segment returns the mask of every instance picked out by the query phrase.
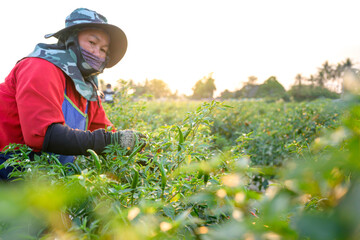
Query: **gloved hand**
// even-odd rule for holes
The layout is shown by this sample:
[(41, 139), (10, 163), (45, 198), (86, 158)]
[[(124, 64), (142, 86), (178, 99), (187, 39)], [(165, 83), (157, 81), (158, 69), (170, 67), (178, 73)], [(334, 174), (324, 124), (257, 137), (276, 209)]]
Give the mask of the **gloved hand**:
[(63, 125), (59, 123), (56, 123), (49, 126), (46, 133), (43, 145), (42, 151), (47, 152), (64, 155), (88, 155), (87, 149), (93, 149), (98, 154), (103, 154), (104, 151), (107, 145), (118, 143), (126, 152), (128, 154), (132, 153), (135, 147), (142, 146), (142, 147), (139, 151), (146, 146), (147, 140), (146, 136), (138, 132), (130, 130), (126, 130), (115, 132), (109, 132), (104, 129), (98, 129), (94, 131), (82, 131), (73, 129), (66, 125)]
[(136, 131), (130, 130), (121, 130), (114, 133), (112, 133), (111, 142), (113, 144), (119, 144), (123, 149), (127, 149), (131, 152), (134, 148), (136, 146), (142, 145), (144, 148), (146, 145), (146, 141), (147, 137), (144, 135)]

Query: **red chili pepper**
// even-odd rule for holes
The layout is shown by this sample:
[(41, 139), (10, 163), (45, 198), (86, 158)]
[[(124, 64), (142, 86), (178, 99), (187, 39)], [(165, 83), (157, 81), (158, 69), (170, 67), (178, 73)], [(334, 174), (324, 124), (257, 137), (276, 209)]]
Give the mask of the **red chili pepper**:
[(257, 218), (259, 218), (254, 212), (250, 211), (251, 214)]

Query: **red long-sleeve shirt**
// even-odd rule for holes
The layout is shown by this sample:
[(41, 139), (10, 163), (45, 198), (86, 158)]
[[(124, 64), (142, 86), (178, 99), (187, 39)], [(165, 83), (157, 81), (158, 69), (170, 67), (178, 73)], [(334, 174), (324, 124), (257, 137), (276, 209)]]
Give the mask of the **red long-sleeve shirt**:
[[(85, 112), (87, 100), (76, 91), (74, 84), (71, 79), (67, 76), (57, 67), (53, 64), (43, 59), (37, 58), (26, 58), (17, 63), (3, 83), (0, 84), (0, 150), (11, 143), (26, 144), (35, 151), (41, 151), (47, 127), (54, 123), (65, 123), (64, 117), (62, 111), (62, 104), (64, 100), (65, 86), (66, 86), (67, 95), (82, 112)], [(89, 101), (88, 114), (89, 120), (87, 129), (91, 131), (113, 125), (106, 116), (102, 106), (99, 107), (97, 102)]]

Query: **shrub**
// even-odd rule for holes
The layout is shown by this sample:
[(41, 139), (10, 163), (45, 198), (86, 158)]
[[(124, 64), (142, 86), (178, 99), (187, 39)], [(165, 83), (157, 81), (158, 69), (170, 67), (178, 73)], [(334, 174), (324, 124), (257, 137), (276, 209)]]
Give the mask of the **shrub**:
[(340, 97), (340, 94), (331, 91), (323, 87), (308, 85), (297, 86), (299, 85), (295, 86), (291, 86), (293, 87), (289, 90), (289, 95), (296, 101), (314, 100), (321, 97), (325, 98), (336, 99)]

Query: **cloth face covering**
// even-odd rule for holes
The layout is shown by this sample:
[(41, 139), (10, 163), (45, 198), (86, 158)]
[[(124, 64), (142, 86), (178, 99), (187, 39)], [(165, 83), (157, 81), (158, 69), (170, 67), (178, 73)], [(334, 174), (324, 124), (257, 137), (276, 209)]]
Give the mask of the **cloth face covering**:
[(35, 57), (42, 58), (52, 63), (58, 67), (67, 75), (72, 79), (75, 85), (76, 90), (85, 98), (90, 101), (98, 101), (98, 96), (97, 92), (98, 82), (97, 75), (102, 72), (107, 63), (108, 59), (107, 58), (98, 71), (95, 69), (86, 62), (82, 53), (81, 52), (80, 47), (77, 40), (77, 32), (75, 32), (63, 37), (59, 40), (57, 44), (47, 44), (41, 43), (37, 44), (33, 52), (26, 57)]
[(91, 67), (98, 71), (102, 71), (102, 65), (104, 64), (105, 60), (105, 58), (100, 58), (83, 48), (80, 47), (81, 52), (84, 59)]

